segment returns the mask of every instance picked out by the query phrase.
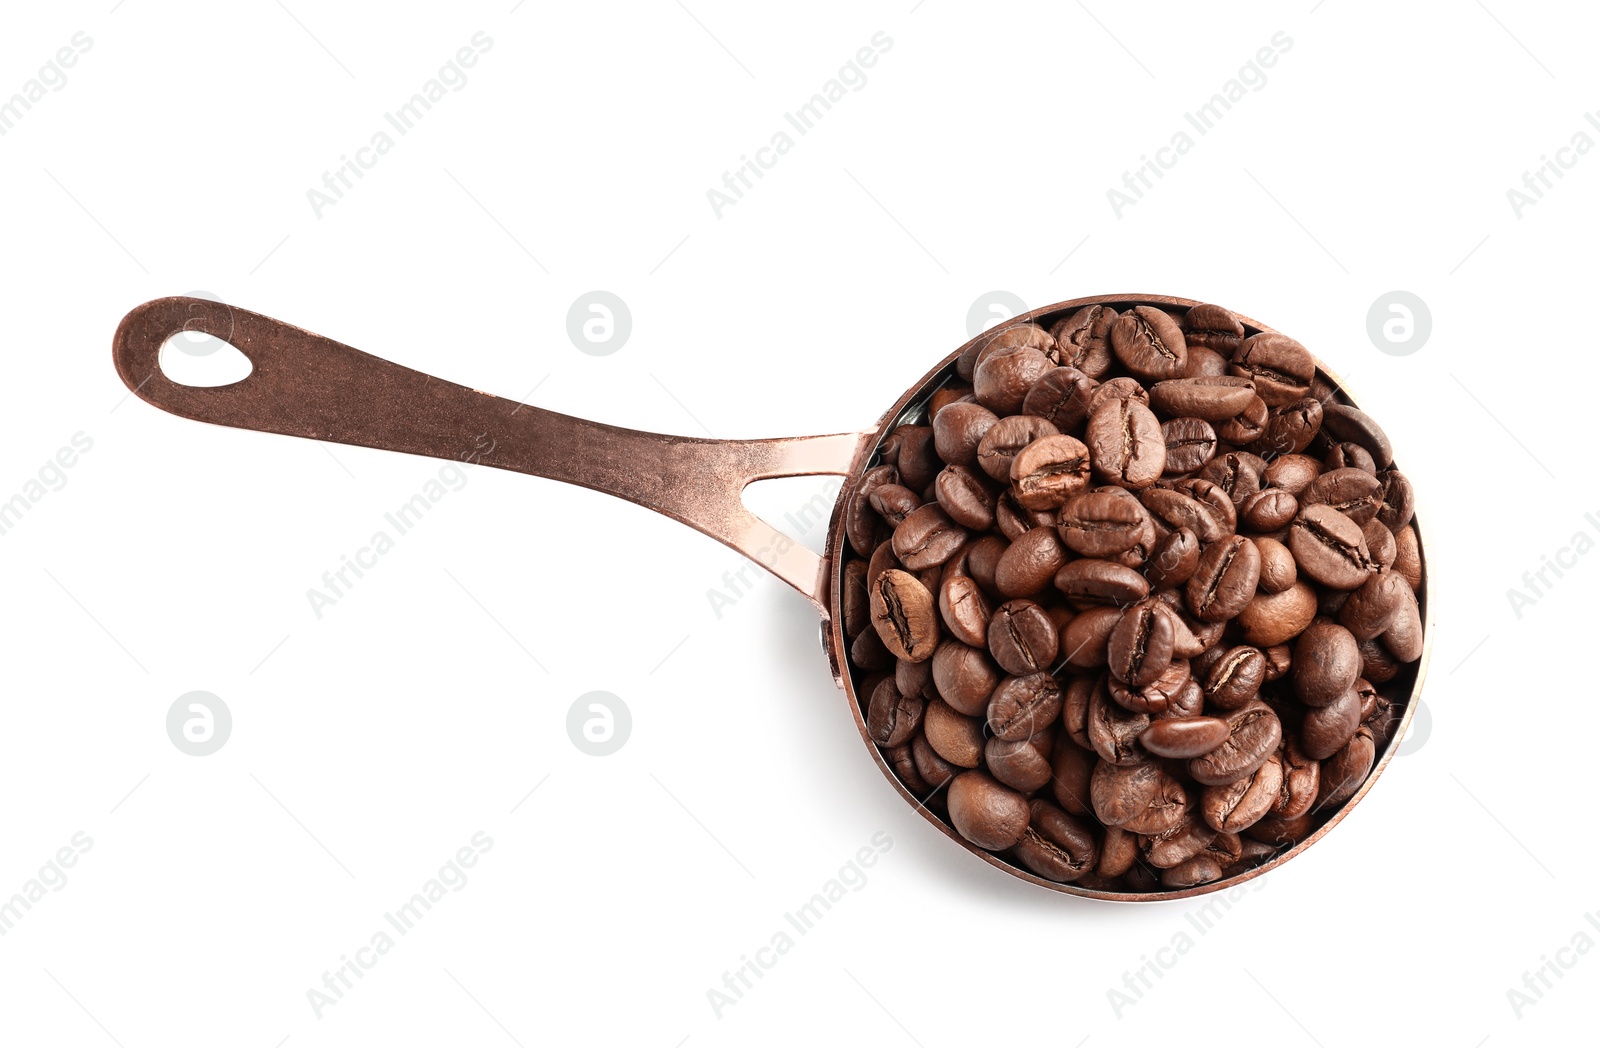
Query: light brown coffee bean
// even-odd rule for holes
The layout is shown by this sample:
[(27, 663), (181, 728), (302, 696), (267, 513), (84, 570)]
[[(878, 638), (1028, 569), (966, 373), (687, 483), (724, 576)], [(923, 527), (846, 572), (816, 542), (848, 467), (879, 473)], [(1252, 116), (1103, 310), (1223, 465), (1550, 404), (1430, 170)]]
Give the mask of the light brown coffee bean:
[(1110, 340), (1113, 352), (1132, 375), (1149, 380), (1182, 378), (1186, 362), (1186, 342), (1176, 319), (1158, 307), (1141, 305), (1117, 318), (1110, 327)]
[(939, 640), (939, 631), (932, 594), (915, 576), (898, 569), (890, 569), (883, 572), (872, 585), (870, 592), (871, 617), (877, 635), (884, 645), (895, 657), (912, 661), (921, 661), (931, 658)]
[(1282, 644), (1298, 635), (1310, 624), (1317, 611), (1317, 595), (1304, 581), (1297, 581), (1287, 589), (1277, 593), (1259, 593), (1236, 615), (1236, 622), (1241, 628), (1243, 641), (1264, 649)]
[(1264, 332), (1245, 339), (1233, 358), (1230, 370), (1232, 374), (1251, 379), (1259, 396), (1270, 406), (1275, 407), (1292, 402), (1308, 394), (1316, 369), (1314, 359), (1304, 346), (1293, 339), (1275, 332)]
[(1011, 471), (1014, 459), (1027, 446), (1044, 437), (1058, 435), (1058, 429), (1045, 419), (1029, 415), (1012, 415), (1000, 420), (985, 435), (977, 447), (976, 462), (979, 468), (991, 478), (1003, 484), (1011, 482)]
[(1260, 567), (1260, 554), (1253, 542), (1243, 536), (1232, 535), (1207, 547), (1202, 554), (1196, 570), (1187, 585), (1186, 596), (1189, 609), (1202, 621), (1219, 622), (1238, 616), (1255, 595)]
[(1148, 487), (1160, 479), (1166, 464), (1166, 447), (1159, 423), (1147, 407), (1135, 400), (1120, 399), (1107, 401), (1091, 413), (1086, 432), (1086, 445), (1095, 474), (1106, 482), (1133, 489)]

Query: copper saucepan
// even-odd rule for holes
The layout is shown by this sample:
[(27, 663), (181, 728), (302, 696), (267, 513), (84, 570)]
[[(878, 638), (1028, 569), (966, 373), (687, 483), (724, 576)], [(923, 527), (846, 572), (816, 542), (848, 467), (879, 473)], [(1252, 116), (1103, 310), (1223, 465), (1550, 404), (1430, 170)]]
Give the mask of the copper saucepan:
[[(715, 440), (647, 433), (580, 419), (456, 385), (239, 307), (196, 298), (171, 297), (140, 304), (123, 319), (114, 337), (113, 355), (120, 378), (141, 399), (172, 414), (215, 424), (481, 464), (571, 483), (617, 496), (669, 516), (739, 551), (807, 597), (821, 614), (823, 647), (867, 748), (893, 787), (944, 835), (993, 866), (1044, 888), (1090, 898), (1120, 901), (1155, 901), (1185, 898), (1224, 889), (1261, 875), (1311, 846), (1362, 799), (1396, 752), (1411, 723), (1431, 650), (1432, 625), (1427, 596), (1425, 541), (1423, 584), (1417, 592), (1425, 621), (1423, 655), (1389, 686), (1393, 695), (1406, 695), (1402, 719), (1363, 785), (1309, 837), (1259, 865), (1224, 879), (1185, 889), (1143, 893), (1102, 891), (1049, 881), (969, 843), (900, 782), (868, 735), (859, 685), (865, 675), (849, 666), (839, 595), (846, 543), (841, 518), (857, 478), (873, 464), (881, 442), (895, 426), (924, 417), (930, 396), (955, 377), (956, 350), (918, 381), (867, 431), (818, 436), (745, 440)], [(833, 509), (825, 552), (821, 557), (748, 511), (741, 491), (754, 480), (803, 475), (837, 475), (845, 478)], [(254, 366), (248, 377), (227, 385), (201, 388), (175, 383), (160, 370), (159, 353), (166, 340), (185, 331), (201, 332), (236, 346)], [(1049, 325), (1086, 305), (1193, 307), (1194, 300), (1152, 295), (1110, 295), (1075, 299), (1034, 310), (1015, 319)], [(1241, 316), (1248, 333), (1273, 329)], [(1323, 376), (1342, 393), (1343, 384), (1323, 368)]]

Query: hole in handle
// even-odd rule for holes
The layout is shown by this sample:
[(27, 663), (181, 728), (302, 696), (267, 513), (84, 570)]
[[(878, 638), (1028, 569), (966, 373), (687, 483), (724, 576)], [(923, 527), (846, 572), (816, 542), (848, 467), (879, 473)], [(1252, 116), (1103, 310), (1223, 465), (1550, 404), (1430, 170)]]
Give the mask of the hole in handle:
[(742, 500), (747, 509), (799, 544), (820, 555), (825, 551), (831, 514), (843, 479), (829, 474), (768, 478), (752, 481), (743, 489)]
[(171, 382), (190, 387), (218, 387), (241, 382), (253, 372), (253, 363), (239, 349), (222, 339), (198, 330), (185, 330), (171, 336), (160, 348), (158, 359), (161, 371)]

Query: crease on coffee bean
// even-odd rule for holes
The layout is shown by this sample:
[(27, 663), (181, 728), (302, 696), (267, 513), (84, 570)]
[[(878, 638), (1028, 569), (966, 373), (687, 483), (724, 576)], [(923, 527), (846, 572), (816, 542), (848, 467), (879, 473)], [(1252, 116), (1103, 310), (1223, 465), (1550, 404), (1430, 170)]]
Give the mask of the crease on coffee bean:
[(1340, 538), (1318, 522), (1302, 516), (1294, 525), (1306, 532), (1321, 545), (1333, 551), (1357, 567), (1368, 568), (1372, 566), (1367, 557), (1362, 556), (1359, 547)]

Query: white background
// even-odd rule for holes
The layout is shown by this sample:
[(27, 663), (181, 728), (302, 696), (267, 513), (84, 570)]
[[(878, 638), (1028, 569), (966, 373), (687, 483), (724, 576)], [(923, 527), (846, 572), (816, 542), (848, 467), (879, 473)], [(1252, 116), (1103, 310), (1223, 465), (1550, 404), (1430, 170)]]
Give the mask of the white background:
[[(0, 899), (20, 890), (80, 830), (94, 844), (0, 940), (0, 1009), (7, 1043), (197, 1045), (518, 1043), (971, 1045), (997, 1038), (1071, 1047), (1182, 1035), (1188, 1045), (1236, 1044), (1241, 1020), (1283, 1044), (1364, 1045), (1380, 1024), (1444, 1046), (1589, 1042), (1600, 956), (1564, 952), (1594, 910), (1592, 593), (1600, 558), (1586, 555), (1518, 618), (1506, 592), (1581, 532), (1600, 537), (1593, 467), (1593, 247), (1600, 160), (1585, 156), (1519, 218), (1506, 192), (1581, 130), (1600, 93), (1579, 5), (1321, 3), (1196, 5), (873, 3), (777, 7), (702, 0), (599, 5), (203, 3), (99, 0), (12, 11), (0, 36), (0, 97), (19, 88), (80, 30), (93, 47), (0, 141), (5, 339), (0, 501), (20, 492), (80, 430), (94, 444), (0, 541), (6, 634)], [(602, 495), (480, 468), (319, 620), (305, 595), (440, 470), (438, 462), (192, 424), (127, 398), (108, 357), (116, 321), (141, 300), (200, 290), (470, 386), (604, 421), (721, 438), (864, 428), (919, 374), (967, 338), (968, 307), (996, 288), (1034, 305), (1099, 292), (1157, 292), (1217, 301), (1297, 336), (1348, 380), (1392, 436), (1430, 526), (1437, 621), (1426, 698), (1432, 729), (1337, 830), (1196, 933), (1198, 903), (1112, 907), (1048, 893), (976, 862), (911, 813), (874, 768), (827, 671), (807, 602), (769, 578), (716, 617), (706, 594), (743, 560), (693, 531)], [(320, 1019), (306, 996), (480, 830), (495, 843), (454, 891)], [(340, 202), (316, 215), (306, 195), (480, 29), (493, 48)], [(893, 41), (866, 78), (720, 219), (705, 195), (880, 31)], [(894, 842), (866, 878), (720, 1019), (706, 995), (881, 831)], [(211, 757), (182, 754), (165, 733), (168, 707), (191, 690), (214, 692), (232, 710), (232, 737)], [(581, 354), (565, 333), (568, 306), (597, 287), (627, 301), (633, 334), (613, 356)], [(579, 753), (564, 725), (577, 696), (613, 692), (632, 710), (632, 737), (611, 757)], [(1394, 357), (1368, 340), (1368, 307), (1397, 288), (1428, 303), (1433, 333), (1418, 353)], [(1184, 121), (1281, 30), (1293, 45), (1207, 136)], [(1197, 142), (1137, 205), (1115, 215), (1106, 191), (1183, 129)], [(1107, 992), (1186, 930), (1195, 944), (1119, 1018)], [(1518, 1016), (1506, 992), (1558, 956), (1576, 964)], [(764, 499), (780, 515), (821, 488), (808, 480)]]

